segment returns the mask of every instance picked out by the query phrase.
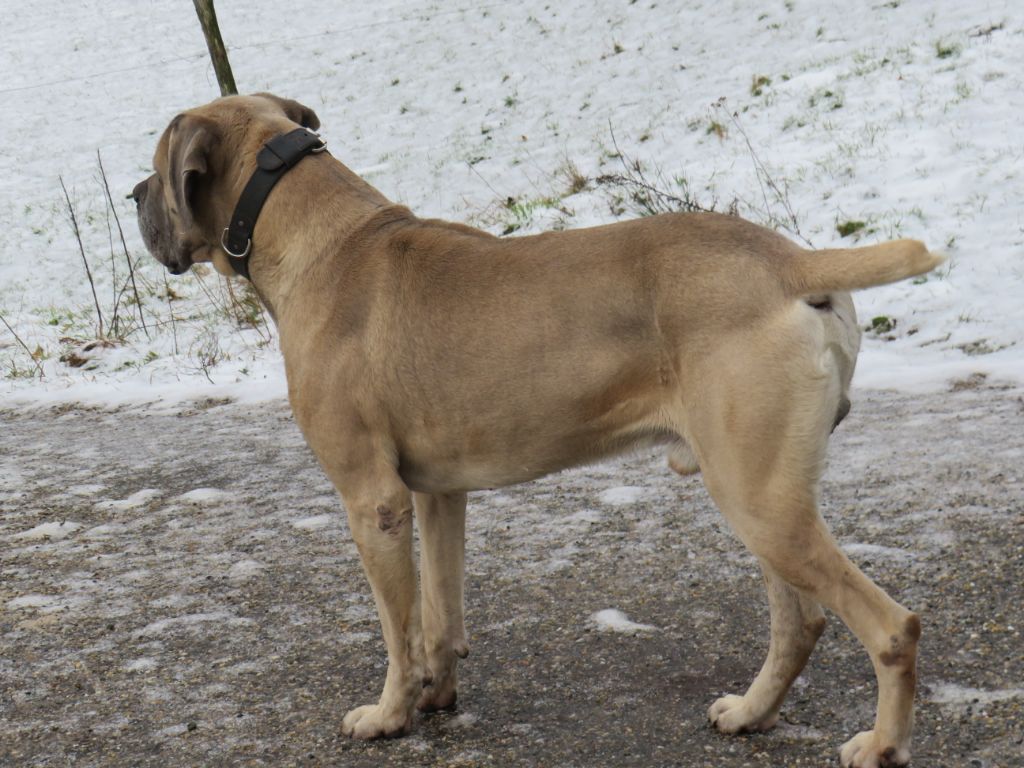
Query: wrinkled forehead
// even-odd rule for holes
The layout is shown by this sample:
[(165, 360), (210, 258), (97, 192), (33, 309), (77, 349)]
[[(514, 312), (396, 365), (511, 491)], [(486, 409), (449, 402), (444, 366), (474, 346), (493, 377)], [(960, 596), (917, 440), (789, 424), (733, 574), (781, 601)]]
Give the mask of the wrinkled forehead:
[(173, 118), (162, 134), (153, 157), (153, 167), (160, 174), (165, 173), (168, 167), (170, 150), (176, 134), (181, 133), (191, 121), (197, 121), (216, 126), (220, 135), (224, 138), (246, 135), (251, 125), (256, 122), (264, 123), (271, 127), (290, 122), (280, 105), (270, 99), (259, 96), (229, 96), (217, 99), (207, 104), (181, 112)]

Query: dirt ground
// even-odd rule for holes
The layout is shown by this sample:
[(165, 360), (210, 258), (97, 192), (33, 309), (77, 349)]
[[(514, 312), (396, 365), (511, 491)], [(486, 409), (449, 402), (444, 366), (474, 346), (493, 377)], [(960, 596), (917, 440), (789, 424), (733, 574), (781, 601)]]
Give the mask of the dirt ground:
[[(471, 497), (467, 557), (467, 619), (472, 655), (462, 664), (459, 710), (418, 718), (411, 736), (399, 740), (358, 744), (339, 735), (340, 719), (349, 708), (377, 699), (386, 661), (371, 600), (335, 494), (304, 445), (284, 402), (257, 406), (207, 401), (182, 408), (0, 410), (0, 765), (7, 766), (552, 766), (820, 766), (837, 764), (838, 745), (872, 723), (875, 689), (870, 662), (835, 616), (785, 706), (780, 727), (764, 735), (726, 737), (706, 724), (706, 706), (725, 692), (742, 692), (761, 664), (767, 645), (767, 611), (755, 563), (725, 527), (697, 478), (678, 479), (653, 452)], [(1024, 767), (1024, 393), (972, 382), (927, 397), (860, 391), (849, 419), (835, 432), (822, 493), (824, 514), (850, 555), (898, 600), (920, 612), (923, 622), (914, 766), (960, 768)], [(604, 631), (591, 616), (614, 607), (652, 631)]]

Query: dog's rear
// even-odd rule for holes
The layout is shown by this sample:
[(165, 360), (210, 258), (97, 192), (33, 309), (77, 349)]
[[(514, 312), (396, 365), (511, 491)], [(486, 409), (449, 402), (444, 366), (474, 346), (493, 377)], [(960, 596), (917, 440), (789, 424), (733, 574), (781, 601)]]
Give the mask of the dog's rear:
[(701, 363), (702, 396), (684, 411), (688, 445), (676, 446), (669, 464), (679, 472), (702, 470), (705, 485), (735, 532), (759, 560), (765, 576), (771, 612), (771, 645), (764, 666), (745, 694), (723, 696), (709, 709), (709, 717), (722, 732), (762, 731), (775, 725), (785, 693), (803, 668), (824, 626), (823, 605), (836, 612), (864, 644), (874, 662), (879, 684), (879, 707), (874, 729), (860, 733), (842, 747), (841, 764), (854, 767), (903, 766), (909, 759), (919, 619), (870, 582), (838, 547), (817, 511), (817, 492), (828, 434), (850, 406), (847, 394), (861, 337), (849, 291), (901, 280), (927, 272), (944, 261), (916, 241), (899, 241), (861, 248), (818, 251), (797, 250), (773, 263), (791, 299), (766, 313), (760, 331), (734, 333)]

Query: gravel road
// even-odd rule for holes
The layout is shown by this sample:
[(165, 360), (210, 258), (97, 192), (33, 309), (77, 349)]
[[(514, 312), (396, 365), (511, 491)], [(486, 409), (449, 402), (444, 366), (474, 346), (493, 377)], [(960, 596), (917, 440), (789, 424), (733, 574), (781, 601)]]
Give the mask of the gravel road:
[[(459, 710), (419, 718), (410, 737), (388, 742), (354, 743), (339, 735), (340, 719), (350, 707), (376, 700), (386, 661), (372, 604), (338, 502), (281, 402), (254, 406), (206, 400), (182, 408), (0, 410), (0, 766), (497, 766), (713, 766), (821, 766), (837, 764), (838, 745), (872, 722), (875, 692), (871, 663), (834, 616), (771, 734), (724, 737), (706, 725), (705, 709), (719, 694), (742, 691), (759, 668), (767, 646), (767, 611), (755, 563), (725, 527), (697, 478), (681, 479), (666, 469), (663, 455), (647, 453), (509, 489), (471, 495), (467, 556), (467, 622), (472, 652), (462, 666)], [(980, 378), (925, 397), (860, 391), (851, 414), (834, 435), (822, 506), (839, 540), (871, 576), (924, 619), (914, 766), (1007, 768), (1024, 763), (1024, 391), (988, 387)], [(594, 614), (610, 607), (651, 628), (615, 631), (594, 621)]]

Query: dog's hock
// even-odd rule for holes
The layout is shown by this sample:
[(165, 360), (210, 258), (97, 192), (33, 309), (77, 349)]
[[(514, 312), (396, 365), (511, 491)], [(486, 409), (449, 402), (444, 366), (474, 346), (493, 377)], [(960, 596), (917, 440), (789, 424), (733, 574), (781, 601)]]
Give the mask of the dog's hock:
[(905, 620), (902, 637), (896, 634), (891, 635), (889, 639), (889, 647), (880, 653), (879, 658), (882, 664), (888, 667), (899, 665), (913, 669), (916, 656), (917, 643), (921, 635), (921, 625), (919, 617), (912, 612)]

